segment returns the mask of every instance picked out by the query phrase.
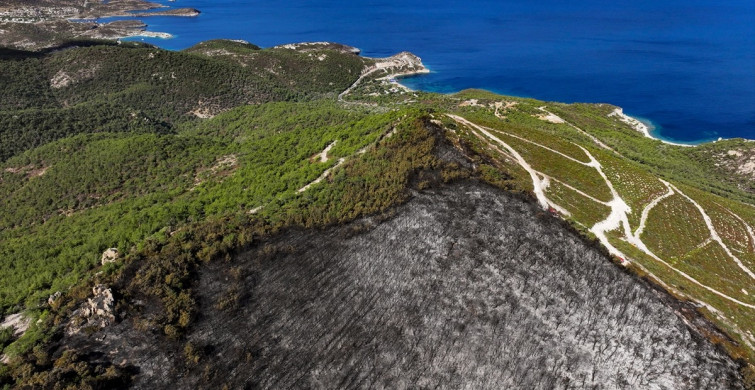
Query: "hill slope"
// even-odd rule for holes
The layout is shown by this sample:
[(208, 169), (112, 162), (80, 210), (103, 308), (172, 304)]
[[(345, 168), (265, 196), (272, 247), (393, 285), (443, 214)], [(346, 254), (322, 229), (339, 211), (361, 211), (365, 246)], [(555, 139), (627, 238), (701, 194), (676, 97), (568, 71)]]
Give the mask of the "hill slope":
[[(603, 256), (550, 218), (536, 218), (537, 207), (479, 182), (465, 182), (417, 194), (411, 201), (395, 210), (395, 217), (379, 224), (368, 219), (320, 231), (289, 231), (262, 242), (226, 262), (216, 262), (200, 269), (195, 291), (201, 314), (185, 337), (192, 354), (187, 356), (181, 343), (165, 341), (135, 329), (133, 319), (105, 329), (100, 337), (74, 336), (65, 341), (67, 348), (106, 353), (99, 363), (125, 361), (141, 370), (134, 378), (133, 388), (239, 388), (402, 387), (409, 384), (456, 389), (474, 382), (477, 388), (545, 389), (566, 387), (647, 388), (657, 387), (723, 389), (741, 388), (735, 364), (685, 325), (675, 312), (689, 307), (669, 305), (670, 300), (606, 262)], [(193, 370), (203, 371), (203, 376), (189, 374)]]
[[(71, 48), (46, 54), (13, 52), (0, 70), (0, 81), (5, 86), (0, 97), (0, 162), (18, 153), (57, 139), (85, 132), (171, 132), (177, 124), (197, 117), (206, 118), (240, 105), (276, 101), (309, 100), (342, 91), (355, 81), (365, 64), (365, 59), (348, 52), (333, 50), (306, 52), (287, 49), (260, 49), (253, 45), (217, 42), (213, 45), (218, 51), (230, 46), (243, 58), (250, 58), (242, 66), (221, 56), (198, 54), (196, 47), (183, 52), (171, 52), (136, 44), (104, 45)], [(327, 58), (318, 59), (324, 52)]]
[[(472, 91), (447, 96), (409, 91), (391, 81), (396, 74), (425, 71), (418, 58), (405, 52), (386, 59), (364, 59), (342, 44), (291, 45), (268, 49), (235, 42), (209, 41), (183, 52), (167, 52), (153, 47), (98, 45), (47, 53), (6, 52), (0, 76), (9, 86), (0, 97), (0, 195), (0, 309), (7, 315), (22, 312), (36, 319), (21, 338), (5, 334), (0, 340), (11, 363), (0, 371), (0, 380), (10, 384), (54, 384), (109, 386), (128, 380), (144, 388), (166, 376), (182, 375), (185, 386), (302, 384), (331, 385), (471, 383), (489, 367), (517, 361), (498, 378), (520, 388), (581, 383), (613, 383), (616, 387), (670, 384), (683, 388), (737, 388), (753, 374), (755, 306), (752, 290), (755, 266), (755, 207), (747, 173), (719, 164), (723, 154), (746, 161), (755, 151), (753, 143), (738, 139), (688, 149), (645, 138), (613, 106), (551, 103)], [(507, 361), (496, 361), (493, 342), (518, 348)], [(385, 367), (414, 355), (400, 375)], [(336, 343), (311, 348), (296, 341), (331, 339)], [(533, 324), (532, 336), (510, 325), (513, 320)], [(720, 345), (741, 364), (742, 373), (710, 341)], [(101, 264), (102, 252), (116, 247), (115, 261)], [(370, 366), (358, 363), (365, 354), (382, 357)], [(422, 377), (416, 368), (428, 364), (438, 369)], [(353, 312), (351, 323), (332, 313)], [(340, 347), (339, 337), (348, 337), (353, 348)], [(435, 318), (439, 310), (458, 322)], [(248, 368), (225, 376), (231, 366)], [(303, 367), (303, 356), (311, 356), (312, 366)], [(533, 366), (549, 367), (527, 376)], [(672, 295), (655, 292), (654, 284)], [(302, 367), (296, 378), (290, 367)]]

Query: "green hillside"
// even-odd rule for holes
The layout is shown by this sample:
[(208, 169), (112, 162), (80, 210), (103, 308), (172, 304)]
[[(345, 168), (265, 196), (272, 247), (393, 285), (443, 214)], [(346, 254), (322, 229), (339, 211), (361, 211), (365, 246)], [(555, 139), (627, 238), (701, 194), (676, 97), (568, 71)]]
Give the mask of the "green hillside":
[(4, 86), (0, 99), (0, 162), (23, 151), (58, 139), (82, 133), (103, 132), (172, 132), (176, 124), (202, 117), (208, 117), (240, 105), (277, 101), (304, 101), (337, 94), (355, 81), (365, 62), (359, 56), (331, 50), (322, 62), (314, 54), (285, 49), (260, 49), (252, 45), (233, 43), (234, 50), (254, 58), (241, 66), (212, 51), (202, 52), (196, 47), (183, 52), (172, 52), (136, 44), (100, 45), (67, 49), (45, 55), (10, 51), (0, 70), (0, 83)]

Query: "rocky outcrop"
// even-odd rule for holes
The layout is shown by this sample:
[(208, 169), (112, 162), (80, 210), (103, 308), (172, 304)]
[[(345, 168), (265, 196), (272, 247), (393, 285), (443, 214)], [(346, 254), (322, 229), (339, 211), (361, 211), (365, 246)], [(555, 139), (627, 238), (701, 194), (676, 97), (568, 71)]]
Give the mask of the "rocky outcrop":
[(747, 147), (750, 146), (746, 144), (737, 148), (733, 148), (723, 153), (720, 153), (715, 156), (717, 161), (716, 165), (726, 170), (750, 180), (755, 180), (755, 147)]
[(697, 160), (707, 160), (716, 170), (723, 177), (733, 183), (743, 191), (755, 194), (755, 140), (731, 139), (729, 140), (720, 140), (712, 143), (700, 145), (697, 149), (697, 153), (693, 158)]
[(120, 256), (119, 252), (117, 248), (110, 248), (106, 250), (102, 253), (101, 260), (101, 264), (103, 265), (117, 261)]
[(373, 58), (374, 65), (366, 70), (382, 72), (378, 74), (383, 76), (382, 79), (390, 79), (398, 77), (405, 76), (430, 73), (429, 69), (424, 66), (420, 57), (410, 52), (404, 51), (387, 58)]
[(28, 328), (30, 324), (31, 319), (22, 313), (17, 313), (7, 316), (0, 324), (0, 329), (12, 328), (13, 330), (14, 337), (21, 337)]
[(93, 297), (89, 299), (84, 303), (74, 312), (66, 330), (68, 334), (76, 334), (85, 329), (99, 329), (115, 323), (114, 306), (114, 299), (111, 289), (104, 285), (100, 284), (93, 287)]
[(63, 71), (59, 70), (50, 80), (50, 85), (52, 89), (58, 89), (66, 87), (73, 82), (73, 78)]
[(62, 295), (63, 294), (59, 291), (57, 291), (49, 296), (47, 301), (48, 305), (52, 306)]
[(94, 78), (101, 67), (101, 64), (97, 63), (92, 63), (88, 64), (82, 64), (70, 65), (65, 69), (60, 69), (50, 80), (50, 86), (54, 89), (61, 89), (80, 82)]

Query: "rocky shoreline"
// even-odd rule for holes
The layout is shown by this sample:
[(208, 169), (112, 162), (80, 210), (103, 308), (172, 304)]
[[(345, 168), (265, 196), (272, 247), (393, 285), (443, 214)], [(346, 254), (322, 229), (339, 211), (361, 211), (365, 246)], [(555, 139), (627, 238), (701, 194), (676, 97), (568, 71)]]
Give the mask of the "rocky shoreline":
[(650, 132), (650, 127), (644, 123), (637, 119), (627, 115), (624, 113), (622, 108), (617, 108), (607, 116), (614, 116), (623, 122), (629, 125), (642, 134), (647, 138), (650, 138), (655, 140), (659, 140), (664, 143), (672, 145), (687, 147), (693, 147), (696, 145), (689, 144), (677, 143), (668, 141), (652, 136)]

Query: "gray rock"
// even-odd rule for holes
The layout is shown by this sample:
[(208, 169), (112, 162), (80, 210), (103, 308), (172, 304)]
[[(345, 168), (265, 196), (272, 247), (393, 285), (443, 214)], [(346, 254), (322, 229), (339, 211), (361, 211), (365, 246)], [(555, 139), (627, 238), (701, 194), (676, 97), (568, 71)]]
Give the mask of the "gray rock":
[(57, 291), (49, 296), (47, 301), (48, 305), (54, 305), (52, 304), (59, 299), (62, 295), (63, 294), (59, 291)]
[(104, 285), (100, 284), (93, 288), (93, 297), (89, 299), (84, 303), (73, 313), (72, 318), (67, 327), (67, 334), (75, 334), (80, 332), (86, 328), (91, 328), (100, 329), (112, 324), (115, 322), (115, 316), (113, 312), (114, 304), (114, 300), (111, 289)]
[(118, 260), (120, 256), (120, 254), (117, 248), (109, 248), (103, 252), (101, 259), (101, 264), (103, 265), (114, 262)]

